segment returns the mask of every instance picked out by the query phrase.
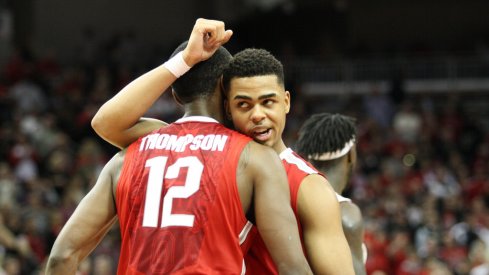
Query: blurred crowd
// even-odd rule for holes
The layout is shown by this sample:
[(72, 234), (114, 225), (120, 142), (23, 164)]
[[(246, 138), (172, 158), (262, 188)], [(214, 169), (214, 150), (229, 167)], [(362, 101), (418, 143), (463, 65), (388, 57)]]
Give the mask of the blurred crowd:
[[(365, 221), (365, 242), (368, 249), (367, 274), (457, 274), (489, 274), (489, 146), (488, 123), (489, 96), (484, 92), (476, 93), (430, 94), (380, 93), (373, 87), (371, 92), (362, 95), (309, 97), (301, 94), (300, 82), (289, 86), (293, 99), (284, 139), (292, 148), (301, 124), (309, 115), (319, 112), (339, 112), (357, 118), (358, 132), (357, 144), (359, 160), (347, 194), (361, 207)], [(42, 274), (43, 265), (56, 236), (81, 199), (90, 190), (103, 166), (117, 150), (95, 135), (90, 125), (91, 118), (100, 106), (126, 84), (151, 66), (163, 61), (169, 53), (157, 53), (137, 63), (138, 49), (126, 33), (104, 43), (95, 43), (88, 29), (85, 36), (69, 62), (62, 61), (53, 53), (36, 54), (26, 49), (14, 49), (1, 69), (0, 82), (0, 274)], [(119, 247), (118, 227), (114, 227), (82, 266), (79, 274), (115, 274)], [(183, 113), (167, 92), (146, 115), (172, 122)]]

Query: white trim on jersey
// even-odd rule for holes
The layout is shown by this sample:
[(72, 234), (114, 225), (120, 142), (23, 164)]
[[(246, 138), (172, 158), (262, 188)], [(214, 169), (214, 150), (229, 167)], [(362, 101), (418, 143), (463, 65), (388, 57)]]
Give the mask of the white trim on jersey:
[[(239, 244), (242, 245), (246, 239), (249, 233), (253, 226), (253, 224), (249, 221), (247, 221), (247, 222), (243, 228), (239, 235)], [(241, 275), (245, 275), (246, 273), (246, 265), (244, 259), (243, 259)]]
[(287, 161), (288, 163), (296, 165), (299, 169), (306, 173), (311, 174), (317, 174), (318, 172), (309, 166), (301, 159), (295, 156), (291, 148), (287, 148), (279, 154), (280, 159), (283, 160)]
[(246, 273), (246, 266), (245, 261), (243, 258), (242, 269), (241, 275), (245, 275)]
[(253, 226), (253, 224), (249, 221), (247, 221), (247, 222), (243, 228), (239, 235), (239, 243), (240, 245), (243, 244), (247, 237), (249, 233)]
[(176, 123), (191, 122), (208, 122), (219, 123), (218, 121), (210, 117), (202, 116), (191, 116), (187, 117), (183, 117), (174, 122)]
[(344, 202), (351, 202), (351, 199), (344, 197), (339, 194), (335, 192), (337, 198), (339, 203)]

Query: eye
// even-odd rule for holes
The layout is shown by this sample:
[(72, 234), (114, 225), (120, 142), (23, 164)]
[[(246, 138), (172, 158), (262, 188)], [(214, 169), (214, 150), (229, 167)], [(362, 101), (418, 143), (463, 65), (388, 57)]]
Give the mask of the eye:
[(248, 108), (249, 106), (249, 104), (247, 102), (243, 101), (237, 103), (238, 108)]
[(263, 101), (263, 103), (266, 107), (267, 106), (271, 105), (275, 103), (275, 101), (271, 99), (267, 99)]

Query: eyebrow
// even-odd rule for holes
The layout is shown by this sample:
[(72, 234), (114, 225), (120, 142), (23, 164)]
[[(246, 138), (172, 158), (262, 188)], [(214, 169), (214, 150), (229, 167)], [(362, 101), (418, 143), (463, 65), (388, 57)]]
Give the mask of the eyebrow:
[[(260, 100), (268, 98), (276, 97), (278, 95), (275, 93), (270, 93), (268, 94), (262, 95), (258, 97), (258, 100)], [(241, 99), (250, 100), (253, 99), (249, 96), (241, 95), (237, 95), (232, 99)]]

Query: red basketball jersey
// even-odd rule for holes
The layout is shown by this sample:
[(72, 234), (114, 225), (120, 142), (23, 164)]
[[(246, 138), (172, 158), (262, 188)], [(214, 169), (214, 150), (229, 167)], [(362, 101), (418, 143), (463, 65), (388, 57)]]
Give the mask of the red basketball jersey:
[(118, 274), (241, 274), (243, 269), (243, 256), (240, 246), (240, 234), (247, 226), (247, 221), (242, 208), (236, 182), (236, 171), (241, 152), (250, 139), (234, 131), (228, 129), (214, 120), (206, 117), (191, 117), (181, 119), (146, 136), (131, 144), (127, 150), (116, 192), (116, 202), (120, 225), (122, 242), (118, 270)]
[[(297, 201), (298, 191), (303, 179), (310, 174), (318, 174), (319, 172), (310, 164), (289, 148), (288, 148), (279, 154), (287, 174), (289, 183), (291, 200), (291, 206), (294, 212), (298, 224), (302, 245), (304, 251), (304, 242), (302, 234), (302, 227), (298, 216)], [(247, 255), (245, 255), (245, 261), (247, 270), (247, 274), (278, 274), (278, 271), (262, 239), (259, 235), (255, 226), (250, 235), (250, 240), (252, 240), (251, 246)]]

